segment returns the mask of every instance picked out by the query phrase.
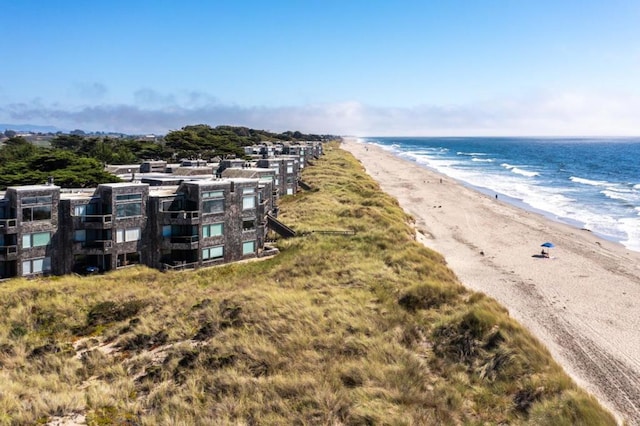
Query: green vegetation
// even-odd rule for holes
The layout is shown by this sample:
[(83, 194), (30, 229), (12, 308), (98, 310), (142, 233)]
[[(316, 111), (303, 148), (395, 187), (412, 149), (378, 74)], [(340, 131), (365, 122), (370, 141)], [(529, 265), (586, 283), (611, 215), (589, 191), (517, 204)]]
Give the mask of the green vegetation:
[(75, 131), (70, 134), (59, 134), (52, 138), (47, 146), (40, 146), (16, 135), (15, 131), (4, 131), (5, 135), (12, 135), (0, 148), (0, 189), (4, 189), (8, 186), (45, 183), (49, 176), (53, 176), (57, 185), (67, 188), (94, 187), (101, 183), (118, 182), (119, 178), (104, 171), (104, 164), (135, 164), (147, 160), (178, 161), (183, 158), (202, 158), (206, 160), (216, 157), (244, 157), (243, 147), (263, 141), (318, 141), (328, 139), (327, 135), (312, 135), (289, 131), (280, 134), (234, 126), (218, 126), (214, 128), (207, 125), (199, 124), (184, 127), (180, 130), (170, 132), (160, 141), (139, 140), (133, 137), (114, 138), (106, 136), (87, 136), (81, 131)]
[(343, 424), (347, 425), (504, 424), (564, 425), (583, 424), (615, 424), (614, 419), (571, 381), (540, 344), (491, 299), (463, 288), (438, 254), (416, 243), (409, 218), (393, 199), (384, 194), (353, 157), (331, 144), (315, 167), (305, 168), (304, 179), (318, 190), (281, 199), (281, 220), (298, 230), (355, 229), (354, 236), (312, 234), (278, 242), (281, 253), (274, 258), (189, 272), (164, 273), (144, 268), (127, 269), (96, 277), (59, 277), (29, 281), (18, 279), (0, 285), (0, 424), (43, 423), (57, 416), (83, 412), (90, 424)]
[(35, 146), (20, 137), (14, 137), (9, 139), (0, 151), (0, 189), (5, 189), (9, 186), (16, 185), (43, 184), (47, 181), (49, 177), (53, 177), (57, 185), (64, 187), (94, 187), (101, 183), (114, 182), (120, 181), (117, 177), (103, 170), (102, 164), (95, 159), (83, 157), (68, 151)]

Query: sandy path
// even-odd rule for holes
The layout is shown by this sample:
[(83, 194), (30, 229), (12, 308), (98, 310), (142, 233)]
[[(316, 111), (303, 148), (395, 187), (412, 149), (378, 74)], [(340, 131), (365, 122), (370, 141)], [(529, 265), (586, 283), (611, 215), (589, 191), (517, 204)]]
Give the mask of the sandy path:
[[(378, 147), (362, 144), (353, 139), (345, 139), (342, 148), (354, 154), (384, 191), (397, 198), (403, 208), (415, 218), (420, 242), (442, 254), (465, 286), (492, 296), (508, 309), (511, 315), (530, 330), (549, 348), (555, 358), (580, 386), (592, 393), (619, 418), (633, 425), (640, 425), (640, 253), (629, 251), (620, 245), (601, 239), (589, 232), (554, 222), (540, 215), (522, 210), (463, 186), (451, 179), (406, 160), (401, 159)], [(551, 240), (557, 247), (551, 250), (551, 258), (541, 258), (540, 243)]]

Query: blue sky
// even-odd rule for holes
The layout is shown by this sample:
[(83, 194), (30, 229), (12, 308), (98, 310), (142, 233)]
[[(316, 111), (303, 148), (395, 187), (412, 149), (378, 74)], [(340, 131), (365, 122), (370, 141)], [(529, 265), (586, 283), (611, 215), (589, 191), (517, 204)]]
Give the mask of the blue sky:
[(53, 125), (65, 129), (106, 130), (133, 133), (162, 133), (196, 123), (241, 125), (274, 131), (299, 130), (304, 132), (360, 135), (640, 135), (640, 3), (636, 0), (393, 0), (200, 1), (140, 0), (80, 1), (0, 0), (0, 123)]

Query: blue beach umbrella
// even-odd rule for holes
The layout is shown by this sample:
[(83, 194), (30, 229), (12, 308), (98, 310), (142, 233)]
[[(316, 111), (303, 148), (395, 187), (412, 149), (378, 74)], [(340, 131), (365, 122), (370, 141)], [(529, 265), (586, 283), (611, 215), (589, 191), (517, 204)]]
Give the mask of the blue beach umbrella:
[(549, 242), (544, 242), (546, 243), (541, 244), (541, 247), (551, 248), (555, 247), (553, 243)]

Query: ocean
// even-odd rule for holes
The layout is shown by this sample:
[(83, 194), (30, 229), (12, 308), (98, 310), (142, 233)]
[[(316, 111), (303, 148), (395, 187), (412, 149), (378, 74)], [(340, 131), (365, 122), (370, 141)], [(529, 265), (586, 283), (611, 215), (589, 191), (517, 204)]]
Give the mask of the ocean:
[(475, 189), (525, 209), (543, 214), (551, 219), (589, 230), (603, 238), (621, 243), (631, 250), (640, 251), (640, 138), (574, 138), (406, 137), (361, 137), (362, 142), (375, 144), (401, 157), (437, 171)]

